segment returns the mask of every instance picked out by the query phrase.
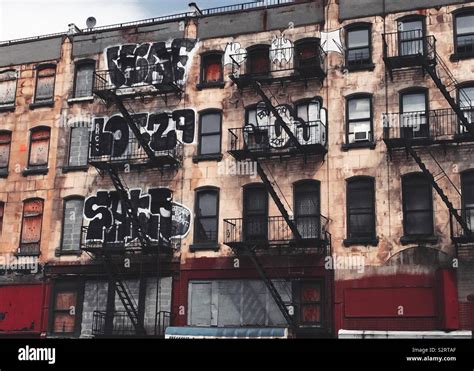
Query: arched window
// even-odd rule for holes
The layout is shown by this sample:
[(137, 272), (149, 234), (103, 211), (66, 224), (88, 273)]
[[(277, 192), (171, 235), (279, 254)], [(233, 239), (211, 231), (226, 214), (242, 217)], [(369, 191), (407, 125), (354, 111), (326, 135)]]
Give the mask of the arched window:
[(17, 84), (17, 72), (14, 70), (7, 70), (5, 71), (0, 71), (0, 108), (7, 108), (15, 105), (16, 90)]
[(421, 54), (425, 55), (425, 18), (422, 16), (418, 16), (410, 16), (404, 17), (398, 20), (398, 32), (399, 54), (401, 56), (409, 56)]
[(50, 140), (50, 127), (41, 126), (40, 127), (36, 127), (30, 130), (30, 144), (28, 162), (28, 170), (47, 170), (48, 165), (48, 161)]
[(75, 70), (74, 93), (74, 98), (91, 97), (94, 83), (94, 78), (95, 66), (96, 62), (93, 60), (82, 60), (77, 62), (76, 61)]
[(470, 8), (468, 9), (462, 9), (454, 14), (454, 36), (455, 54), (457, 58), (461, 58), (474, 57), (474, 9)]
[[(458, 88), (458, 101), (462, 111), (464, 112), (464, 115), (470, 123), (474, 123), (474, 81), (469, 83), (465, 83), (461, 84)], [(461, 129), (464, 130), (466, 129)]]
[(360, 93), (346, 97), (346, 144), (360, 144), (365, 143), (365, 144), (373, 142), (373, 120), (372, 97), (370, 94)]
[(216, 247), (218, 242), (218, 231), (219, 209), (219, 189), (215, 187), (204, 187), (196, 189), (195, 198), (195, 214), (194, 237), (194, 244), (193, 249), (200, 247)]
[(42, 225), (44, 203), (43, 199), (36, 198), (32, 199), (28, 199), (23, 202), (23, 207), (22, 224), (20, 241), (19, 252), (20, 255), (36, 256), (40, 254), (40, 248)]
[(8, 169), (10, 156), (11, 146), (11, 132), (9, 131), (0, 131), (0, 177), (6, 177), (8, 174)]
[(428, 113), (429, 107), (428, 90), (424, 88), (409, 88), (400, 92), (400, 119), (401, 133), (403, 138), (425, 138), (430, 136), (429, 117)]
[(62, 237), (61, 235), (61, 253), (76, 253), (80, 251), (81, 236), (84, 204), (84, 198), (80, 196), (74, 196), (64, 199), (63, 210)]
[(198, 147), (199, 151), (199, 156), (215, 156), (221, 154), (221, 140), (222, 118), (222, 112), (218, 110), (208, 110), (200, 112), (199, 127), (199, 143)]
[(432, 186), (428, 178), (423, 173), (414, 173), (403, 176), (402, 181), (403, 213), (403, 224), (405, 237), (423, 238), (433, 236), (434, 232), (433, 209), (433, 205)]
[(357, 23), (348, 25), (345, 29), (346, 55), (346, 67), (350, 69), (365, 68), (372, 66), (372, 54), (371, 50), (372, 46), (371, 37), (371, 23)]
[(56, 65), (46, 64), (48, 65), (41, 65), (37, 67), (36, 78), (35, 103), (36, 104), (52, 103), (54, 100), (54, 93), (56, 70)]

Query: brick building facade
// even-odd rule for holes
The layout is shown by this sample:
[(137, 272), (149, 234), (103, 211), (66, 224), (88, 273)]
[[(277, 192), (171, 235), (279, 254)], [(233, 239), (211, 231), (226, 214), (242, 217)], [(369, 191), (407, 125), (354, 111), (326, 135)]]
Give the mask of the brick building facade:
[[(330, 1), (318, 0), (230, 6), (135, 22), (3, 43), (0, 47), (0, 247), (4, 268), (0, 277), (0, 336), (162, 336), (166, 327), (229, 328), (289, 328), (295, 337), (336, 337), (340, 330), (452, 331), (474, 329), (474, 237), (470, 232), (474, 217), (473, 105), (474, 95), (474, 2), (461, 0), (411, 1)], [(39, 261), (38, 270), (27, 264)]]

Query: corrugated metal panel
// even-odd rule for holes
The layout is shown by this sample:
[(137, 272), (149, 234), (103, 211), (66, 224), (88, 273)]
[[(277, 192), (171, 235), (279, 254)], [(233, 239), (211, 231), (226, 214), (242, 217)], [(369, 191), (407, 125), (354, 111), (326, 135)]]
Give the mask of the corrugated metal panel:
[(227, 326), (238, 326), (241, 324), (242, 308), (242, 285), (240, 281), (225, 281), (219, 282), (218, 289), (218, 304), (219, 308), (218, 313), (218, 327)]
[(189, 302), (189, 325), (194, 326), (211, 326), (211, 303), (212, 283), (208, 282), (202, 283), (190, 283)]
[(243, 281), (243, 321), (242, 325), (246, 326), (250, 325), (259, 326), (266, 326), (267, 308), (267, 301), (266, 288), (263, 282), (259, 281)]
[(0, 67), (1, 67), (46, 61), (59, 59), (61, 54), (62, 36), (48, 39), (38, 40), (10, 45), (0, 46)]

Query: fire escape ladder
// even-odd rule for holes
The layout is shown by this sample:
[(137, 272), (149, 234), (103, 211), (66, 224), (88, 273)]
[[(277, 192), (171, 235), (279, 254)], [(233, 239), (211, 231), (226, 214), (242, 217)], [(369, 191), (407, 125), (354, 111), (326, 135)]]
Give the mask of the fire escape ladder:
[(406, 144), (407, 151), (413, 158), (419, 166), (423, 173), (427, 176), (440, 197), (446, 205), (450, 213), (456, 220), (463, 229), (468, 236), (471, 232), (471, 231), (465, 220), (463, 218), (458, 212), (455, 208), (452, 203), (444, 192), (442, 188), (438, 185), (437, 181), (443, 178), (447, 178), (459, 195), (460, 194), (459, 190), (455, 187), (453, 182), (449, 178), (438, 162), (434, 158), (434, 157), (430, 152), (430, 155), (434, 160), (440, 170), (434, 176), (430, 171), (415, 150), (408, 144)]
[(114, 265), (111, 258), (106, 254), (104, 254), (104, 266), (108, 275), (113, 281), (115, 284), (115, 290), (130, 320), (135, 330), (137, 335), (142, 336), (146, 336), (146, 331), (143, 323), (140, 319), (138, 311), (136, 302), (131, 295), (128, 287), (125, 282), (126, 281), (121, 280), (119, 275), (114, 269)]
[[(430, 76), (458, 117), (462, 126), (471, 134), (474, 134), (474, 123), (470, 123), (468, 119), (463, 112), (460, 106), (450, 93), (457, 91), (458, 82), (453, 75), (446, 64), (436, 51), (434, 49), (435, 57), (435, 61), (429, 60), (425, 56), (420, 56), (420, 62), (424, 69)], [(472, 107), (472, 103), (467, 95), (461, 91), (459, 91), (462, 100)], [(444, 83), (441, 75), (443, 75), (445, 81)]]

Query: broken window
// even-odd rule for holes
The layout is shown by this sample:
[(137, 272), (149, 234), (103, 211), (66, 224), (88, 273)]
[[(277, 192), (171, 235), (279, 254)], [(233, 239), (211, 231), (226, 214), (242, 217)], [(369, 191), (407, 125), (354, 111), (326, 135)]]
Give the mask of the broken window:
[(201, 114), (200, 119), (200, 127), (199, 150), (199, 155), (216, 155), (221, 153), (221, 122), (222, 116), (220, 112), (209, 112)]
[(8, 174), (8, 170), (10, 154), (11, 142), (11, 132), (4, 131), (0, 131), (0, 176), (4, 176)]
[(201, 83), (211, 83), (222, 82), (223, 80), (222, 54), (218, 53), (213, 54), (202, 55), (202, 72)]
[(16, 89), (17, 83), (17, 75), (16, 71), (12, 70), (0, 72), (0, 107), (11, 106), (15, 104)]
[(63, 222), (61, 245), (61, 251), (80, 251), (81, 234), (83, 215), (84, 200), (81, 198), (72, 198), (64, 201)]
[(35, 103), (53, 102), (54, 96), (55, 75), (56, 71), (55, 67), (49, 66), (39, 67), (37, 71), (37, 76), (35, 98)]
[(319, 183), (316, 181), (303, 181), (296, 184), (294, 188), (294, 208), (296, 225), (302, 238), (319, 238), (321, 226), (320, 219), (320, 192)]
[(218, 202), (219, 196), (218, 189), (210, 188), (196, 190), (196, 197), (195, 241), (196, 244), (211, 243), (218, 243)]
[(39, 255), (40, 251), (40, 247), (42, 223), (43, 209), (44, 201), (41, 199), (32, 199), (28, 200), (25, 200), (23, 206), (23, 215), (20, 248), (20, 254), (25, 255)]
[(375, 239), (375, 186), (373, 178), (364, 178), (352, 178), (347, 181), (347, 235), (349, 240), (361, 242), (369, 242)]
[(52, 333), (57, 334), (72, 334), (76, 331), (77, 295), (77, 291), (60, 288), (55, 292), (52, 328)]
[(91, 97), (94, 81), (95, 61), (84, 61), (76, 64), (76, 69), (74, 91), (74, 98), (87, 97)]
[(428, 178), (424, 175), (419, 173), (404, 176), (402, 180), (403, 210), (403, 215), (404, 233), (406, 237), (429, 237), (434, 234), (433, 207), (432, 186)]
[(31, 168), (46, 168), (48, 164), (49, 145), (50, 139), (50, 129), (46, 127), (39, 127), (31, 130), (30, 141), (30, 149), (28, 166)]
[(71, 127), (69, 150), (68, 166), (73, 167), (78, 167), (87, 166), (88, 162), (89, 131), (89, 129), (86, 125), (86, 127)]

